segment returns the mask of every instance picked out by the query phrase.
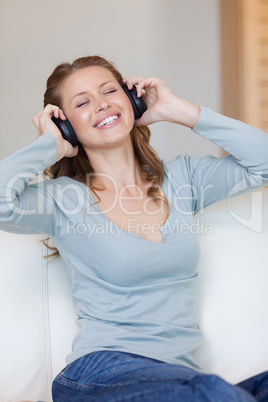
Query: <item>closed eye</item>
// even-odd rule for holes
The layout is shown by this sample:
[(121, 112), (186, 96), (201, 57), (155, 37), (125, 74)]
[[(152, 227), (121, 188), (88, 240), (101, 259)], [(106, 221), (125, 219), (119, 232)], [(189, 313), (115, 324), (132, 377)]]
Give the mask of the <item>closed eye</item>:
[(117, 91), (118, 90), (114, 89), (109, 91), (106, 91), (105, 95), (106, 94), (108, 94), (113, 93)]
[(77, 105), (77, 108), (81, 107), (87, 104), (89, 102), (87, 101), (83, 102), (82, 102)]

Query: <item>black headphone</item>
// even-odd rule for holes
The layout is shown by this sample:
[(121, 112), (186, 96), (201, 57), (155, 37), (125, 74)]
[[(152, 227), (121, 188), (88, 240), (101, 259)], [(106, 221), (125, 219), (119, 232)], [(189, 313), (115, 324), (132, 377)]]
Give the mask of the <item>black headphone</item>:
[(147, 110), (147, 106), (145, 102), (143, 97), (138, 97), (137, 95), (137, 91), (135, 85), (130, 91), (127, 86), (127, 85), (124, 84), (122, 87), (129, 99), (132, 105), (134, 112), (135, 120), (140, 118), (145, 111)]
[[(147, 109), (147, 107), (143, 97), (138, 97), (135, 85), (130, 91), (125, 83), (122, 87), (129, 99), (133, 108), (135, 120), (140, 118)], [(64, 139), (71, 143), (72, 146), (74, 147), (78, 142), (76, 134), (71, 124), (68, 119), (62, 120), (53, 116), (52, 120), (56, 125), (60, 131)]]

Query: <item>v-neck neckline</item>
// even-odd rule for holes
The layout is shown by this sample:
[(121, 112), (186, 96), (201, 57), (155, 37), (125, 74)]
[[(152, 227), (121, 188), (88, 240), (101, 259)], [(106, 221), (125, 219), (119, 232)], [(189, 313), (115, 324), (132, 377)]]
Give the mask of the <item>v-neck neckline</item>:
[(165, 185), (165, 176), (163, 182), (162, 186), (162, 190), (169, 204), (169, 208), (170, 208), (167, 218), (163, 224), (160, 228), (161, 234), (162, 234), (162, 238), (161, 242), (157, 242), (155, 241), (149, 240), (143, 237), (138, 233), (130, 232), (122, 228), (107, 216), (101, 209), (95, 199), (90, 188), (83, 183), (80, 184), (82, 184), (86, 187), (89, 194), (100, 215), (101, 216), (107, 221), (121, 231), (127, 235), (134, 236), (140, 239), (145, 242), (147, 242), (154, 245), (159, 246), (165, 243), (166, 239), (167, 239), (168, 231), (167, 232), (168, 225), (170, 225), (173, 214), (173, 209), (172, 205), (171, 200), (168, 199), (165, 189), (163, 188)]

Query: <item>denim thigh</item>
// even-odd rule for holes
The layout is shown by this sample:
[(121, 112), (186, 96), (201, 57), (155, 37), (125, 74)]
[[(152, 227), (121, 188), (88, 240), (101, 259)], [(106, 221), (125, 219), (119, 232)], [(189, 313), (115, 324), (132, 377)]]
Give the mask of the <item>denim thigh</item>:
[(239, 386), (244, 389), (252, 395), (253, 395), (258, 402), (267, 402), (268, 400), (268, 371), (261, 373), (250, 378), (237, 384)]
[(54, 380), (52, 390), (54, 402), (89, 402), (93, 401), (100, 402), (163, 402), (171, 402), (175, 401), (190, 402), (252, 402), (257, 400), (241, 387), (229, 384), (219, 377), (214, 375), (209, 375), (198, 372), (190, 368), (174, 364), (170, 364), (153, 359), (129, 353), (113, 351), (100, 351), (89, 354), (78, 359), (66, 367)]

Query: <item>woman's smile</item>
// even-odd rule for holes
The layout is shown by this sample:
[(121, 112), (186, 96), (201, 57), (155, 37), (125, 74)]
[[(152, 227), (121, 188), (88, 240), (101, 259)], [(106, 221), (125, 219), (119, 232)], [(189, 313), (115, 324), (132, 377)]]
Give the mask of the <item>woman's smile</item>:
[(105, 129), (113, 127), (120, 123), (121, 119), (121, 114), (117, 114), (111, 113), (110, 114), (106, 114), (99, 119), (97, 121), (94, 127), (100, 129)]

